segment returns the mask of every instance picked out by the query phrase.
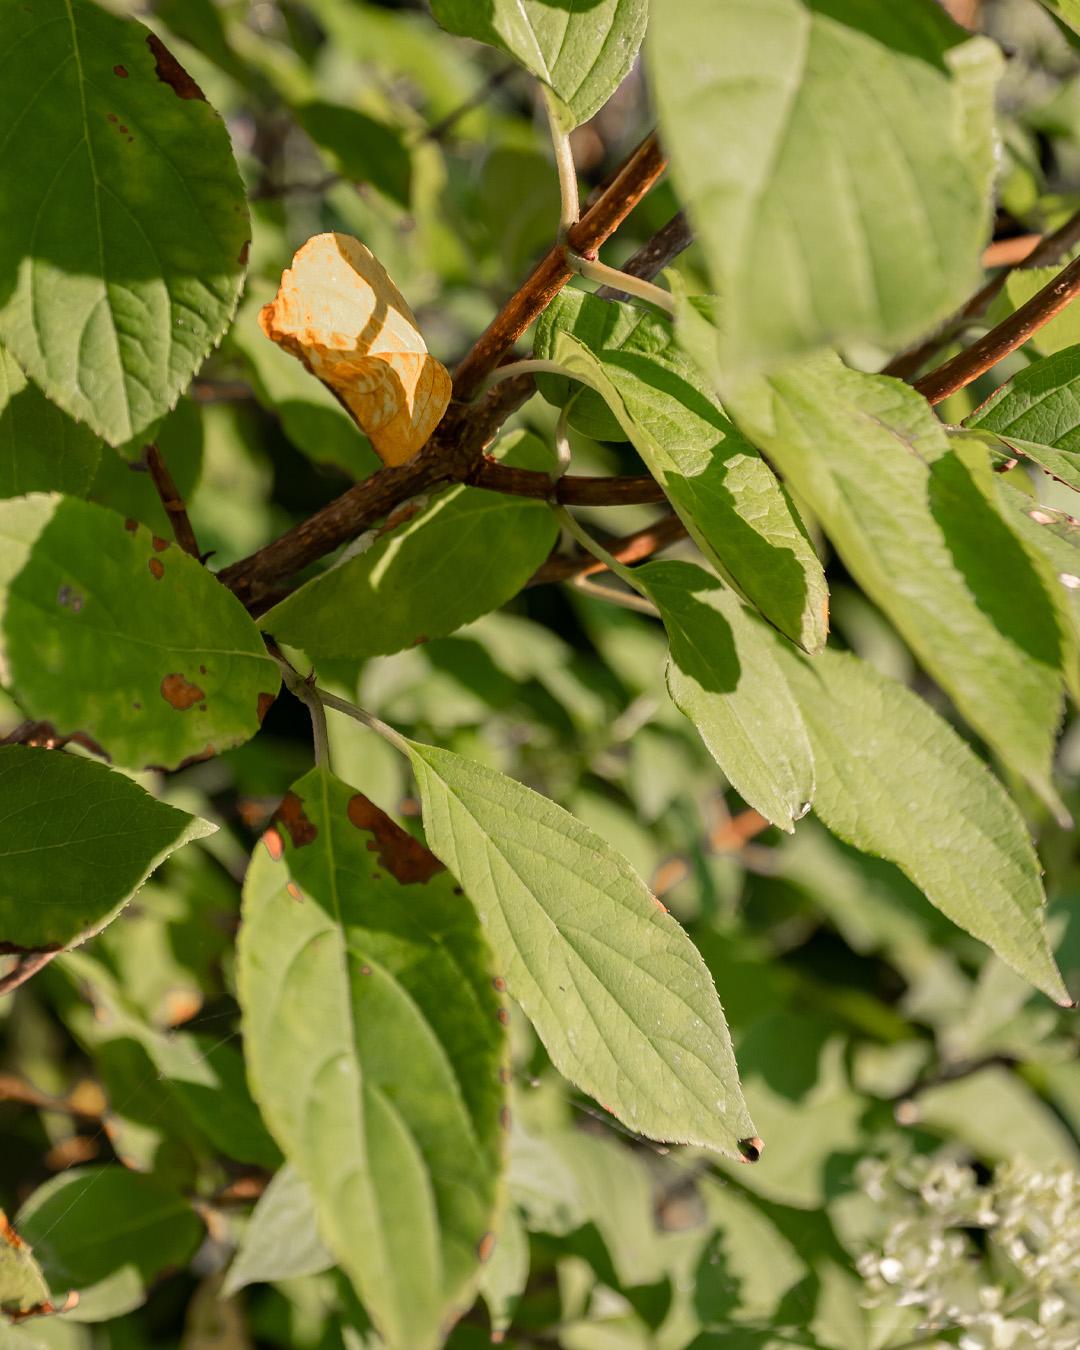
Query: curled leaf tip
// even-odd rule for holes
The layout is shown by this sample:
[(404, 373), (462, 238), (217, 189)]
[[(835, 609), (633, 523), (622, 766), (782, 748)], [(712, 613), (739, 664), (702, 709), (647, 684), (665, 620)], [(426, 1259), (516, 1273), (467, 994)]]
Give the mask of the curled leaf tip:
[(333, 232), (314, 236), (298, 250), (273, 300), (262, 308), (258, 319), (264, 334), (299, 359), (343, 401), (386, 464), (399, 465), (414, 457), (437, 426), (451, 397), (451, 377), (443, 365), (429, 354), (410, 307), (368, 247), (349, 235)]

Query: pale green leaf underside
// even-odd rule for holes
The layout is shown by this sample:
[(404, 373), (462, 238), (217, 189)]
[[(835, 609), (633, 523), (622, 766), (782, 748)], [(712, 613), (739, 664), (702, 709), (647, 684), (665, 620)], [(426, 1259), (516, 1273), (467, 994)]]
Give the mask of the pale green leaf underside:
[(116, 915), (160, 862), (185, 843), (212, 833), (216, 827), (152, 797), (130, 779), (96, 761), (56, 751), (19, 746), (0, 746), (0, 944), (29, 949), (68, 945), (97, 931)]
[(856, 0), (679, 0), (650, 31), (646, 56), (675, 185), (693, 220), (724, 313), (717, 354), (723, 375), (778, 365), (787, 357), (844, 341), (867, 340), (893, 348), (917, 336), (954, 309), (977, 283), (979, 251), (987, 235), (992, 174), (993, 89), (1000, 63), (998, 48), (982, 38), (957, 48), (965, 34), (947, 21), (933, 0), (903, 0), (903, 4), (869, 5)]
[(88, 495), (102, 452), (101, 442), (89, 429), (70, 418), (46, 398), (25, 376), (17, 364), (6, 351), (0, 348), (0, 499), (37, 491), (59, 491), (78, 496)]
[[(827, 633), (828, 593), (822, 569), (789, 496), (758, 453), (721, 412), (696, 366), (677, 347), (668, 321), (636, 307), (569, 291), (559, 296), (538, 325), (536, 355), (556, 361), (603, 398), (696, 542), (720, 573), (785, 635), (812, 652), (822, 647)], [(565, 401), (573, 384), (544, 378), (540, 388), (554, 401)]]
[(456, 876), (478, 910), (510, 991), (539, 1033), (556, 1068), (629, 1127), (649, 1137), (697, 1144), (738, 1157), (740, 1141), (755, 1135), (743, 1100), (725, 1019), (707, 968), (689, 939), (620, 854), (554, 802), (487, 767), (436, 747), (410, 743), (429, 845)]
[(1015, 533), (985, 494), (978, 478), (950, 448), (945, 432), (921, 397), (899, 381), (854, 372), (832, 357), (815, 359), (744, 387), (728, 404), (744, 432), (767, 453), (788, 484), (813, 510), (853, 577), (893, 622), (932, 677), (951, 695), (964, 717), (1005, 762), (1025, 777), (1054, 809), (1061, 809), (1050, 779), (1051, 758), (1061, 710), (1061, 670), (1067, 657), (1057, 607)]
[(432, 15), (449, 31), (501, 48), (554, 91), (561, 103), (560, 116), (567, 130), (589, 119), (605, 104), (630, 70), (644, 36), (648, 14), (648, 0), (593, 0), (583, 5), (556, 0), (431, 0)]
[(1080, 491), (1080, 346), (1070, 346), (1022, 370), (965, 420), (965, 426), (991, 431), (1074, 489)]
[(546, 503), (504, 496), (460, 485), (441, 493), (415, 513), (389, 523), (362, 550), (299, 588), (263, 617), (260, 624), (280, 641), (303, 650), (314, 659), (336, 657), (358, 659), (399, 651), (421, 642), (446, 635), (505, 604), (516, 595), (549, 554), (558, 533), (556, 518)]
[(671, 646), (666, 680), (673, 701), (692, 722), (728, 780), (747, 803), (789, 833), (813, 798), (814, 762), (803, 721), (767, 634), (730, 591), (698, 566), (682, 561), (659, 561), (635, 569), (634, 578), (643, 585), (660, 612)]
[(314, 1202), (308, 1185), (290, 1164), (285, 1164), (273, 1176), (255, 1206), (223, 1285), (222, 1298), (229, 1298), (247, 1285), (318, 1274), (334, 1265), (334, 1259), (318, 1236)]
[(39, 0), (0, 6), (0, 270), (6, 281), (0, 301), (0, 337), (47, 396), (116, 446), (130, 440), (168, 410), (222, 334), (236, 306), (249, 232), (245, 197), (224, 125), (168, 54), (156, 57), (144, 26), (109, 14), (89, 0)]
[(20, 705), (31, 718), (49, 720), (61, 734), (83, 733), (96, 741), (115, 762), (134, 768), (150, 764), (173, 768), (187, 759), (223, 751), (252, 737), (279, 684), (279, 672), (267, 654), (257, 627), (238, 600), (192, 557), (106, 508), (58, 495), (37, 494), (0, 502), (0, 670)]
[(351, 1279), (369, 1314), (392, 1350), (426, 1350), (441, 1343), (441, 1330), (471, 1303), (496, 1205), (502, 1151), (504, 1030), (486, 943), (474, 911), (431, 855), (344, 783), (318, 768), (296, 783), (282, 807), (280, 830), (257, 849), (247, 875), (239, 950), (239, 985), (249, 1077), (268, 1124), (283, 1151), (312, 1190), (321, 1236)]
[(1012, 968), (1059, 1003), (1070, 1003), (1047, 940), (1040, 868), (1021, 815), (996, 778), (961, 739), (923, 700), (852, 655), (827, 651), (811, 663), (775, 643), (807, 725), (818, 773), (813, 809), (827, 827), (857, 849), (893, 861), (949, 919), (987, 945)]

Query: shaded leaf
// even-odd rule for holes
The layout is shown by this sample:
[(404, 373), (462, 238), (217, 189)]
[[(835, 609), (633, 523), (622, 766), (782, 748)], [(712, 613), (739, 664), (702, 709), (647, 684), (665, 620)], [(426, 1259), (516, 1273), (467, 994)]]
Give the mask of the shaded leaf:
[(6, 5), (0, 15), (0, 82), (7, 134), (0, 152), (0, 270), (7, 279), (0, 303), (0, 335), (20, 364), (51, 399), (116, 446), (132, 439), (168, 410), (222, 334), (236, 307), (250, 235), (244, 194), (224, 124), (203, 99), (197, 86), (155, 36), (137, 22), (116, 17), (87, 0), (40, 0), (32, 6)]
[(1070, 1004), (1049, 946), (1039, 865), (1021, 815), (997, 780), (953, 730), (923, 700), (853, 656), (826, 651), (811, 664), (775, 644), (803, 713), (818, 769), (814, 811), (828, 828), (859, 850), (894, 861), (944, 915), (990, 947), (1007, 964), (1059, 1003)]
[(116, 1166), (71, 1169), (43, 1184), (31, 1195), (16, 1217), (17, 1230), (32, 1246), (56, 1300), (69, 1290), (79, 1293), (79, 1303), (66, 1315), (77, 1321), (106, 1321), (143, 1304), (148, 1283), (168, 1267), (182, 1266), (189, 1260), (202, 1238), (204, 1227), (183, 1195), (153, 1178)]
[(221, 1290), (221, 1297), (229, 1298), (247, 1285), (317, 1274), (332, 1267), (335, 1261), (318, 1236), (315, 1207), (308, 1185), (291, 1165), (285, 1164), (272, 1178), (255, 1206)]
[(74, 421), (47, 399), (25, 376), (18, 365), (6, 351), (0, 348), (0, 497), (11, 497), (34, 491), (55, 490), (79, 496), (86, 495), (94, 478), (102, 450), (101, 442), (88, 428)]
[(348, 179), (373, 186), (407, 209), (410, 203), (412, 169), (411, 156), (401, 137), (395, 129), (352, 107), (323, 101), (313, 101), (297, 107), (297, 117), (305, 131), (330, 158), (335, 167)]
[(211, 834), (216, 827), (153, 798), (130, 779), (93, 760), (54, 751), (14, 745), (0, 747), (0, 948), (37, 949), (68, 945), (101, 929), (115, 916), (164, 858), (191, 840)]
[(1030, 365), (1002, 386), (966, 420), (963, 425), (990, 431), (1074, 489), (1080, 490), (1080, 346), (1070, 346), (1054, 355)]
[(559, 96), (561, 120), (568, 129), (589, 119), (603, 106), (629, 72), (645, 32), (648, 11), (647, 0), (597, 0), (586, 6), (567, 5), (559, 0), (483, 0), (431, 0), (432, 15), (449, 31), (481, 41), (506, 51)]
[[(382, 527), (361, 538), (334, 567), (300, 587), (263, 617), (260, 624), (280, 641), (299, 648), (314, 659), (336, 657), (359, 659), (398, 651), (449, 633), (510, 601), (549, 554), (559, 532), (555, 517), (546, 502), (508, 496), (458, 485), (425, 502), (413, 501), (395, 512)], [(529, 461), (537, 467), (547, 456), (543, 446), (530, 434), (517, 431), (503, 440), (514, 462)]]
[(478, 909), (510, 990), (536, 1028), (556, 1068), (634, 1130), (653, 1138), (692, 1142), (735, 1156), (755, 1132), (744, 1105), (723, 1012), (704, 963), (685, 933), (617, 852), (555, 803), (490, 768), (434, 746), (407, 743), (421, 795), (426, 832), (432, 850), (453, 871)]
[(671, 698), (692, 722), (727, 778), (748, 804), (790, 833), (794, 821), (804, 815), (813, 794), (814, 772), (813, 758), (801, 715), (773, 653), (773, 643), (730, 591), (693, 563), (660, 560), (635, 569), (634, 576), (659, 609), (671, 646), (667, 677)]
[(52, 722), (61, 734), (84, 732), (120, 764), (135, 766), (153, 763), (172, 769), (185, 760), (222, 751), (255, 735), (267, 703), (280, 687), (278, 669), (266, 652), (257, 627), (238, 600), (194, 559), (130, 519), (73, 498), (42, 494), (0, 502), (0, 585), (3, 589), (0, 668), (27, 715)]
[(493, 1253), (483, 1273), (480, 1290), (488, 1309), (493, 1333), (504, 1333), (510, 1325), (528, 1279), (530, 1264), (529, 1238), (517, 1210), (511, 1206), (507, 1208), (502, 1217)]
[(967, 721), (1008, 765), (1024, 776), (1054, 810), (1062, 810), (1050, 778), (1050, 763), (1061, 710), (1061, 672), (1069, 655), (1056, 603), (1010, 524), (1003, 519), (981, 476), (950, 449), (946, 433), (923, 399), (901, 381), (857, 373), (830, 356), (803, 363), (766, 380), (745, 385), (729, 403), (742, 429), (766, 452), (791, 486), (816, 514), (849, 571), (894, 624), (932, 677), (948, 692)]
[(714, 289), (724, 298), (716, 355), (723, 373), (777, 365), (785, 357), (859, 338), (893, 347), (915, 338), (957, 307), (977, 284), (979, 252), (988, 232), (993, 159), (993, 90), (1002, 61), (995, 43), (971, 40), (930, 0), (878, 6), (847, 0), (685, 0), (651, 28), (646, 54), (664, 142), (671, 156), (674, 181), (703, 246)]
[(398, 1350), (421, 1350), (441, 1344), (441, 1330), (470, 1304), (489, 1245), (502, 1153), (504, 1028), (486, 943), (474, 913), (434, 857), (357, 792), (319, 768), (294, 785), (248, 871), (239, 948), (239, 984), (249, 1076), (268, 1123), (287, 1157), (311, 1188), (321, 1232), (389, 1345)]
[[(790, 498), (756, 450), (720, 411), (698, 368), (676, 347), (669, 321), (637, 307), (566, 290), (556, 300), (538, 324), (536, 355), (555, 361), (601, 396), (663, 489), (699, 547), (729, 582), (784, 634), (812, 652), (825, 643), (828, 593), (820, 564)], [(542, 393), (562, 403), (572, 391), (570, 383), (541, 379)], [(596, 416), (594, 407), (586, 404), (586, 415)]]

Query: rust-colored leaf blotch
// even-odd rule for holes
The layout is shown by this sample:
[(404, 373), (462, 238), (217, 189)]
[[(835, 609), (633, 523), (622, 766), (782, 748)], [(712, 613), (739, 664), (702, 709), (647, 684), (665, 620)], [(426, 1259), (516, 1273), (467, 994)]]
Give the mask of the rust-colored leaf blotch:
[(169, 673), (163, 679), (160, 687), (162, 696), (175, 710), (186, 711), (198, 704), (205, 698), (204, 691), (193, 683), (189, 682), (182, 673)]
[(402, 884), (425, 883), (443, 868), (443, 864), (423, 845), (398, 825), (361, 793), (357, 793), (349, 801), (347, 811), (350, 822), (358, 829), (372, 835), (367, 845), (369, 850), (376, 853), (381, 864)]
[(289, 791), (285, 795), (273, 819), (287, 830), (294, 847), (299, 848), (312, 843), (318, 835), (318, 827), (310, 820), (305, 811), (302, 799), (295, 792)]
[(260, 312), (259, 321), (265, 335), (300, 360), (339, 397), (357, 421), (386, 465), (399, 465), (412, 458), (428, 439), (443, 416), (451, 395), (451, 377), (443, 365), (429, 354), (411, 309), (378, 260), (359, 240), (342, 233), (324, 233), (311, 238), (294, 256), (292, 267), (284, 272), (278, 294)]

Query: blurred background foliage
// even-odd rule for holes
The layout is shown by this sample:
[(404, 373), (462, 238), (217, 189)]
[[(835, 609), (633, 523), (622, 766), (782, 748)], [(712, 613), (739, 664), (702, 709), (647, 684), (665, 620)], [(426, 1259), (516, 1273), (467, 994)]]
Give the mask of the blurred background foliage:
[[(936, 913), (896, 869), (847, 849), (809, 818), (789, 840), (745, 810), (664, 690), (662, 629), (570, 586), (529, 587), (506, 608), (451, 636), (363, 665), (320, 669), (321, 679), (408, 733), (488, 763), (557, 798), (624, 853), (685, 925), (710, 966), (732, 1029), (749, 1106), (768, 1149), (753, 1169), (632, 1138), (555, 1076), (525, 1019), (515, 1020), (511, 1214), (478, 1303), (454, 1332), (451, 1345), (558, 1345), (577, 1350), (955, 1345), (918, 1329), (926, 1318), (966, 1322), (964, 1346), (1080, 1345), (1080, 1237), (1076, 1234), (1080, 1157), (1080, 1071), (1075, 1023)], [(99, 1282), (78, 1309), (0, 1333), (0, 1347), (222, 1350), (377, 1346), (362, 1311), (287, 1202), (269, 1231), (282, 1277), (222, 1295), (223, 1276), (277, 1154), (247, 1096), (237, 1042), (232, 952), (244, 860), (283, 791), (311, 762), (305, 711), (281, 698), (256, 741), (154, 783), (164, 797), (221, 823), (221, 832), (173, 857), (114, 925), (0, 1005), (0, 1190), (9, 1214), (34, 1194), (24, 1232), (57, 1263)], [(238, 559), (373, 470), (373, 451), (330, 395), (259, 333), (254, 319), (298, 245), (318, 230), (342, 229), (369, 244), (413, 306), (432, 352), (452, 366), (556, 233), (559, 193), (535, 83), (496, 52), (444, 34), (420, 5), (345, 0), (109, 0), (160, 33), (226, 120), (250, 194), (254, 233), (246, 295), (234, 328), (157, 437), (216, 566)], [(1011, 55), (1002, 90), (999, 238), (1052, 229), (1080, 204), (1080, 64), (1075, 46), (1032, 0), (986, 0), (983, 21)], [(1038, 826), (1059, 964), (1072, 989), (1080, 987), (1080, 865), (1076, 845), (1015, 782), (1009, 785)], [(832, 560), (833, 625), (843, 643), (950, 714), (898, 638)], [(418, 808), (402, 760), (358, 724), (332, 719), (334, 769), (413, 829)], [(571, 137), (583, 182), (596, 186), (651, 126), (647, 93), (636, 71), (606, 108)], [(166, 533), (159, 502), (140, 463), (105, 448), (92, 496)], [(616, 264), (675, 212), (664, 185), (646, 198), (605, 253)], [(641, 473), (631, 447), (574, 436), (575, 467), (586, 473)], [(125, 1217), (160, 1183), (183, 1190), (195, 1208), (132, 1233)], [(1058, 770), (1066, 803), (1080, 816), (1080, 725), (1064, 736)], [(582, 513), (612, 535), (646, 524), (648, 507)], [(555, 410), (534, 398), (514, 420), (551, 443)], [(943, 409), (954, 423), (990, 391), (983, 379)], [(677, 263), (697, 288), (705, 288), (693, 247)], [(95, 1185), (109, 1194), (85, 1211), (78, 1199)], [(19, 720), (0, 705), (0, 734)], [(992, 382), (1023, 365), (1018, 353)]]

